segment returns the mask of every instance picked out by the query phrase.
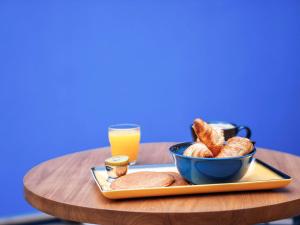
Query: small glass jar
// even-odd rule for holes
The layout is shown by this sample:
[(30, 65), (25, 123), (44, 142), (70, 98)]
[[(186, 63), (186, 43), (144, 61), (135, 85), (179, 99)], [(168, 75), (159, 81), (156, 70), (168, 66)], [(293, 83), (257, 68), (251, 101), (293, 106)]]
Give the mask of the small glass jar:
[(129, 161), (129, 157), (125, 155), (118, 155), (109, 158), (105, 160), (105, 166), (108, 176), (108, 181), (111, 182), (119, 177), (126, 175), (128, 169)]

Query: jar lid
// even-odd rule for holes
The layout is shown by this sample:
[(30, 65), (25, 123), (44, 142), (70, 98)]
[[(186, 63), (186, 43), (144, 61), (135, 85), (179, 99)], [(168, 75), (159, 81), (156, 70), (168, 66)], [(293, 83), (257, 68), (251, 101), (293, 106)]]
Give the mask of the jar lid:
[(105, 165), (116, 166), (125, 166), (129, 164), (129, 157), (125, 155), (115, 155), (117, 156), (113, 156), (105, 160)]

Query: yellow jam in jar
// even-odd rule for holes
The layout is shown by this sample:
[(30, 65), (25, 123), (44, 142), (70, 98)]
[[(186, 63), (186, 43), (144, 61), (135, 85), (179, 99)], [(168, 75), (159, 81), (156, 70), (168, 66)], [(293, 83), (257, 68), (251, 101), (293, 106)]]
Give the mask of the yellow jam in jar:
[(113, 156), (105, 160), (105, 167), (108, 174), (108, 181), (111, 181), (126, 174), (127, 172), (128, 167), (129, 163), (129, 157), (125, 155), (115, 155), (117, 156)]

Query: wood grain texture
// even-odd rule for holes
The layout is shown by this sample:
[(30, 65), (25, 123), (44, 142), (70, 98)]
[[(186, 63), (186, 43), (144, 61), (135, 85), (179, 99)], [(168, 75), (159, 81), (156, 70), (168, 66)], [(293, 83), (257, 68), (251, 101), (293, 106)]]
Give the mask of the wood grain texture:
[[(31, 169), (24, 178), (24, 193), (27, 200), (32, 206), (42, 211), (63, 219), (106, 225), (116, 224), (139, 225), (150, 225), (213, 224), (251, 224), (285, 218), (300, 214), (300, 158), (289, 154), (258, 148), (256, 157), (272, 165), (293, 177), (293, 181), (287, 188), (270, 191), (260, 191), (195, 195), (187, 196), (176, 196), (123, 200), (109, 200), (102, 196), (90, 173), (90, 168), (94, 166), (103, 165), (104, 159), (110, 156), (109, 148), (102, 148), (72, 154), (47, 161)], [(149, 143), (141, 145), (138, 164), (171, 163), (172, 159), (167, 147), (175, 143)]]

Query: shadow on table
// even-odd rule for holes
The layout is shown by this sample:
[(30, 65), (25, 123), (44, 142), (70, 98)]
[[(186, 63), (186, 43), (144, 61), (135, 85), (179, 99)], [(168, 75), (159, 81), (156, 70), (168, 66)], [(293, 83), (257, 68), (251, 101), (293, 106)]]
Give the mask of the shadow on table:
[(62, 220), (46, 214), (42, 213), (37, 213), (39, 214), (33, 214), (18, 216), (6, 218), (0, 218), (0, 225), (79, 225), (82, 223), (80, 223), (69, 221)]
[[(0, 225), (89, 225), (70, 221), (65, 221), (42, 213), (38, 214), (22, 216), (21, 216), (4, 219), (0, 219)], [(299, 216), (292, 219), (287, 219), (275, 221), (267, 223), (262, 223), (257, 225), (300, 225), (300, 216)]]

